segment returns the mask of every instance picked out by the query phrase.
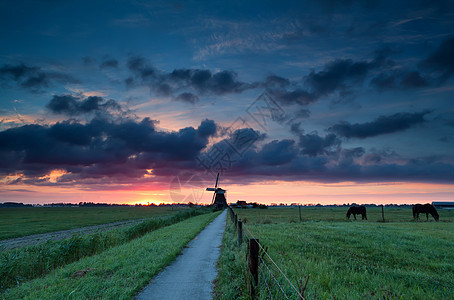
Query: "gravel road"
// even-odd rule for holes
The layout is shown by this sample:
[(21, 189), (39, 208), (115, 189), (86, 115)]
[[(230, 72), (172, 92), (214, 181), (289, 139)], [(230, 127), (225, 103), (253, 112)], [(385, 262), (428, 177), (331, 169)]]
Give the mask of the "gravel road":
[(226, 209), (220, 215), (194, 238), (184, 249), (174, 262), (153, 278), (148, 286), (143, 289), (136, 298), (137, 300), (152, 299), (212, 299), (213, 281), (217, 276), (216, 263), (220, 254), (220, 248), (225, 227), (225, 223), (227, 211)]
[(105, 224), (84, 227), (73, 229), (54, 232), (32, 235), (10, 239), (0, 241), (0, 249), (6, 250), (21, 247), (33, 245), (46, 242), (49, 240), (59, 240), (72, 237), (71, 236), (76, 233), (83, 234), (91, 233), (100, 230), (108, 230), (113, 229), (119, 227), (130, 225), (143, 221), (144, 219), (135, 220), (123, 221)]

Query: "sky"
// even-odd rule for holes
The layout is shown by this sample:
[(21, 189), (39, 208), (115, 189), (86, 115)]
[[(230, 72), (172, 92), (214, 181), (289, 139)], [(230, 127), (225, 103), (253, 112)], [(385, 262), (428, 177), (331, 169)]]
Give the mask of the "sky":
[(0, 202), (10, 201), (37, 204), (57, 202), (160, 203), (210, 203), (213, 195), (204, 188), (214, 186), (216, 174), (220, 173), (220, 186), (227, 190), (227, 202), (330, 204), (356, 203), (397, 204), (454, 200), (454, 1), (333, 1), (131, 1), (1, 1), (0, 9)]

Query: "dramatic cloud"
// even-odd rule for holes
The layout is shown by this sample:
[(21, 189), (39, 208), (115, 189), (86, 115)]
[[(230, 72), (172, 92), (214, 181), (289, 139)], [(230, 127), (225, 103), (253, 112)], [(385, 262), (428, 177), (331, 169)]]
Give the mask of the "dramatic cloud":
[(6, 83), (13, 82), (17, 84), (21, 87), (29, 90), (33, 92), (38, 92), (45, 88), (51, 86), (54, 82), (65, 83), (77, 83), (79, 82), (70, 75), (59, 72), (44, 70), (42, 68), (34, 66), (30, 66), (23, 64), (14, 65), (4, 64), (0, 69), (0, 80)]
[(50, 126), (28, 125), (10, 129), (0, 132), (0, 154), (5, 160), (0, 161), (0, 173), (6, 174), (21, 172), (31, 178), (39, 178), (55, 168), (66, 170), (73, 179), (112, 177), (143, 177), (149, 169), (162, 168), (174, 165), (186, 166), (187, 169), (196, 168), (196, 158), (207, 145), (210, 137), (215, 136), (217, 132), (217, 125), (211, 120), (203, 120), (198, 128), (189, 127), (173, 132), (158, 131), (155, 126), (155, 121), (146, 118), (139, 122), (128, 120), (121, 122), (116, 122), (97, 118), (85, 124), (73, 121), (60, 122)]
[(371, 85), (382, 91), (386, 90), (395, 89), (413, 89), (426, 87), (431, 85), (430, 79), (425, 75), (422, 74), (418, 71), (401, 71), (399, 72), (395, 71), (387, 72), (381, 73), (374, 77), (371, 81)]
[(176, 69), (169, 73), (157, 70), (153, 67), (142, 57), (134, 57), (129, 59), (128, 64), (128, 68), (135, 75), (126, 79), (126, 83), (129, 87), (135, 84), (145, 85), (158, 94), (164, 96), (171, 96), (177, 93), (181, 93), (175, 99), (190, 103), (196, 103), (198, 95), (220, 95), (236, 93), (240, 93), (248, 89), (256, 87), (256, 84), (249, 84), (238, 80), (236, 72), (226, 70), (213, 73), (209, 70), (199, 69)]
[(340, 136), (347, 138), (358, 138), (362, 139), (370, 137), (402, 131), (414, 126), (425, 122), (424, 116), (431, 111), (424, 111), (419, 113), (398, 113), (388, 116), (379, 116), (375, 121), (360, 124), (358, 123), (352, 124), (348, 122), (341, 122), (329, 128), (328, 130), (335, 133)]
[(180, 94), (174, 99), (176, 100), (193, 104), (197, 103), (199, 101), (199, 97), (198, 96), (191, 93), (185, 92)]
[(440, 74), (440, 80), (443, 81), (454, 75), (454, 55), (453, 57), (454, 49), (454, 36), (443, 41), (437, 49), (432, 53), (423, 61), (420, 64), (421, 67), (425, 69), (437, 72)]
[(86, 98), (82, 98), (70, 95), (55, 95), (47, 105), (46, 107), (54, 113), (58, 114), (62, 114), (70, 116), (74, 116), (79, 115), (96, 112), (112, 110), (115, 111), (121, 111), (121, 106), (116, 101), (111, 99), (107, 100), (101, 97), (97, 96), (90, 96)]
[(264, 165), (280, 165), (285, 164), (290, 162), (297, 157), (298, 153), (298, 149), (295, 145), (295, 141), (287, 139), (282, 141), (275, 140), (263, 146), (261, 150), (258, 154), (261, 160)]
[(310, 86), (313, 93), (320, 97), (330, 94), (337, 90), (343, 90), (347, 89), (347, 84), (353, 82), (362, 82), (369, 71), (374, 65), (368, 62), (355, 62), (349, 59), (340, 59), (329, 63), (325, 66), (324, 70), (317, 72), (312, 71), (306, 78), (306, 83)]
[(310, 156), (314, 156), (327, 154), (335, 148), (340, 145), (340, 141), (335, 134), (329, 134), (324, 137), (319, 136), (317, 133), (311, 133), (309, 134), (301, 134), (299, 138), (300, 138), (299, 144), (302, 153)]
[(267, 91), (271, 94), (275, 100), (284, 105), (291, 105), (295, 104), (302, 105), (307, 105), (316, 101), (318, 97), (302, 89), (298, 89), (291, 91), (284, 90), (280, 89), (272, 89)]

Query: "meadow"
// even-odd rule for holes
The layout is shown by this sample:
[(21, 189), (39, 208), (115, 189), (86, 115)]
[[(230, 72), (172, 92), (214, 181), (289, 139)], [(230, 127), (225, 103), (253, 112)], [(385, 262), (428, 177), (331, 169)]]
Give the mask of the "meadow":
[[(413, 221), (411, 208), (395, 208), (385, 207), (385, 222), (382, 222), (381, 207), (368, 208), (368, 220), (347, 221), (345, 215), (348, 208), (328, 207), (302, 207), (301, 212), (302, 219), (300, 223), (298, 208), (234, 209), (244, 224), (245, 241), (248, 237), (258, 238), (271, 258), (306, 299), (358, 299), (362, 298), (377, 299), (452, 299), (454, 292), (454, 224), (454, 210), (438, 210), (441, 222), (435, 222), (431, 216), (428, 222), (425, 216), (421, 215), (421, 221)], [(239, 249), (232, 224), (229, 219), (219, 265), (220, 274), (217, 280), (216, 299), (248, 299), (247, 284), (248, 280), (247, 265), (245, 259), (246, 243)], [(262, 250), (263, 262), (259, 272), (259, 299), (298, 299), (298, 294)]]
[(48, 241), (45, 243), (9, 250), (0, 251), (0, 291), (3, 291), (14, 286), (46, 274), (59, 267), (64, 266), (85, 257), (100, 253), (113, 247), (127, 243), (157, 229), (175, 224), (192, 217), (212, 212), (209, 209), (203, 208), (175, 211), (172, 215), (160, 216), (149, 218), (139, 223), (132, 225), (105, 231), (83, 234), (75, 234), (70, 238), (54, 241)]
[(120, 221), (149, 218), (152, 217), (169, 215), (187, 208), (169, 207), (152, 207), (35, 207), (13, 208), (0, 208), (0, 240), (42, 233), (71, 229)]
[(167, 265), (173, 261), (187, 243), (192, 239), (220, 213), (216, 212), (195, 216), (172, 225), (157, 229), (127, 243), (113, 247), (96, 255), (83, 258), (75, 262), (54, 270), (48, 275), (26, 282), (17, 287), (8, 289), (0, 296), (4, 299), (131, 299), (149, 282), (151, 278)]

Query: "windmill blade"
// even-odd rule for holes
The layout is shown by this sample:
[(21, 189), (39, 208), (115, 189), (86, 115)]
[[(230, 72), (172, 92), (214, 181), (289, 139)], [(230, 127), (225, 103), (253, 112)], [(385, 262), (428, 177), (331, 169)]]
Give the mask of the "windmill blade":
[(206, 188), (206, 191), (215, 191), (215, 188)]
[(218, 185), (219, 176), (219, 173), (218, 172), (215, 186), (216, 189)]
[(214, 192), (213, 195), (211, 205), (214, 203), (214, 199), (215, 199), (216, 192)]

